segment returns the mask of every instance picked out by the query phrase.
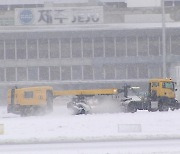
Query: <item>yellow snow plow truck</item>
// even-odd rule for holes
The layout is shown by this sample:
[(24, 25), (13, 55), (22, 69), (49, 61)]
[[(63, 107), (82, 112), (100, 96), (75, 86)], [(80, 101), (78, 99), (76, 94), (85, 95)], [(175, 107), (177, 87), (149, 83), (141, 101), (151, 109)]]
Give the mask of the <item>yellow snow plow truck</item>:
[(169, 109), (174, 110), (180, 108), (179, 102), (175, 99), (175, 82), (170, 79), (153, 79), (149, 80), (148, 87), (148, 92), (142, 96), (138, 96), (138, 100), (133, 97), (128, 95), (129, 90), (136, 93), (135, 88), (130, 86), (126, 84), (120, 89), (114, 88), (106, 89), (72, 90), (58, 90), (60, 91), (55, 90), (50, 86), (42, 86), (22, 88), (13, 88), (8, 90), (8, 105), (7, 109), (8, 113), (12, 113), (19, 114), (22, 116), (31, 115), (35, 115), (40, 112), (45, 113), (53, 111), (53, 99), (56, 97), (67, 96), (71, 96), (72, 98), (70, 102), (67, 102), (67, 108), (74, 110), (74, 114), (86, 114), (91, 112), (91, 106), (88, 102), (89, 98), (99, 97), (105, 100), (110, 99), (118, 103), (118, 108), (123, 108), (125, 112), (130, 112), (134, 113), (138, 110), (158, 111), (168, 111)]

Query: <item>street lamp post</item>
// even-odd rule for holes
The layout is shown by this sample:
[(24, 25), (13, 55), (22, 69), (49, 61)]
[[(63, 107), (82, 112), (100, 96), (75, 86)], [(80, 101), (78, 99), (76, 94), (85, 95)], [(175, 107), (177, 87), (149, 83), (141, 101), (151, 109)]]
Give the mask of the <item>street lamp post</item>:
[(167, 72), (166, 65), (166, 26), (165, 21), (166, 23), (165, 18), (165, 11), (164, 0), (161, 0), (162, 15), (162, 48), (163, 54), (162, 52), (163, 56), (162, 54), (163, 58), (163, 78), (167, 77), (167, 73), (165, 72)]

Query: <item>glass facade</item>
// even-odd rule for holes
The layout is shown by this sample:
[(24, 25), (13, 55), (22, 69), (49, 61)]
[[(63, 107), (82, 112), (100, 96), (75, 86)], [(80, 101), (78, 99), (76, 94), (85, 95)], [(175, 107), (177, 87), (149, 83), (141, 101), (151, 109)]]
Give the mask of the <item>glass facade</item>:
[[(160, 35), (140, 35), (136, 34), (135, 36), (120, 36), (109, 37), (105, 36), (99, 37), (91, 37), (84, 35), (80, 37), (71, 37), (39, 38), (24, 39), (20, 38), (16, 39), (0, 39), (0, 61), (4, 61), (6, 62), (0, 69), (0, 80), (3, 81), (66, 81), (89, 80), (102, 80), (145, 79), (162, 76), (162, 64), (158, 60), (150, 57), (158, 57), (162, 58), (162, 40)], [(180, 55), (179, 49), (180, 47), (180, 36), (168, 35), (166, 40), (167, 44), (167, 55)]]

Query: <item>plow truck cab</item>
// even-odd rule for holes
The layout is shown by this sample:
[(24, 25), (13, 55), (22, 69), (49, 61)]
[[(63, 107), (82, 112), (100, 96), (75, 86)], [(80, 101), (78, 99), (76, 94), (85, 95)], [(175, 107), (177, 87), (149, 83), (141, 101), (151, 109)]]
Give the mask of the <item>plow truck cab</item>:
[[(179, 109), (179, 104), (177, 100), (176, 101), (175, 91), (176, 91), (175, 87), (175, 83), (171, 78), (167, 78), (165, 79), (151, 79), (149, 82), (149, 96), (148, 96), (151, 102), (151, 105), (154, 104), (154, 109), (156, 109), (160, 111), (166, 111), (170, 108), (172, 110)], [(153, 110), (153, 107), (152, 108)]]
[(162, 78), (160, 79), (150, 79), (148, 83), (148, 91), (146, 94), (145, 92), (143, 96), (138, 96), (136, 90), (132, 87), (129, 88), (129, 90), (133, 91), (134, 94), (140, 98), (140, 100), (132, 100), (134, 99), (125, 102), (124, 104), (127, 106), (127, 112), (131, 112), (133, 113), (137, 111), (138, 110), (146, 110), (154, 112), (155, 111), (168, 111), (170, 108), (173, 112), (173, 110), (178, 109), (180, 108), (180, 104), (179, 103), (176, 99), (175, 92), (176, 91), (175, 86), (176, 83), (171, 79), (169, 78)]

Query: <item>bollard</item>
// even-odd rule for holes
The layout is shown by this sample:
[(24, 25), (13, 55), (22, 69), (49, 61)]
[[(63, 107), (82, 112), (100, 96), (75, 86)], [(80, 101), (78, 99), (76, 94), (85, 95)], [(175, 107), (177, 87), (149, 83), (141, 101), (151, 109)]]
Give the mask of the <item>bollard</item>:
[(0, 124), (0, 135), (4, 134), (4, 124)]

